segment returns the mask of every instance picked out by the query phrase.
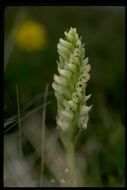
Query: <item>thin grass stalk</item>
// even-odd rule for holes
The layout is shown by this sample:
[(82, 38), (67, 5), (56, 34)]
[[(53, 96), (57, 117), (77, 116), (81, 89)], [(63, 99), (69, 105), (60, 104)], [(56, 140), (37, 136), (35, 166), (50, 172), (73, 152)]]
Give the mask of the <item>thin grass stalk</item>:
[(43, 183), (43, 178), (44, 164), (44, 156), (45, 142), (45, 125), (46, 111), (46, 105), (48, 93), (48, 84), (47, 84), (45, 89), (44, 100), (43, 104), (44, 106), (42, 114), (42, 148), (41, 163), (41, 168), (40, 183), (40, 187), (42, 187)]
[(21, 161), (22, 159), (22, 136), (21, 125), (21, 121), (20, 117), (21, 119), (20, 106), (19, 93), (18, 85), (16, 83), (16, 90), (17, 102), (17, 106), (18, 116), (18, 120), (19, 134), (19, 157)]

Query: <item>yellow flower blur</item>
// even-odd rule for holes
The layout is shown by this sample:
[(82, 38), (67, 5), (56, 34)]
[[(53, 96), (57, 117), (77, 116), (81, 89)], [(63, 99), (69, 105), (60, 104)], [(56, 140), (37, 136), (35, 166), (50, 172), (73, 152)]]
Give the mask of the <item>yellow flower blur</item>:
[(16, 31), (14, 35), (16, 42), (19, 47), (24, 49), (25, 50), (29, 52), (32, 52), (40, 49), (45, 48), (47, 42), (46, 35), (46, 31), (44, 26), (34, 21), (30, 21), (32, 20), (28, 21), (23, 21), (25, 22), (21, 24)]

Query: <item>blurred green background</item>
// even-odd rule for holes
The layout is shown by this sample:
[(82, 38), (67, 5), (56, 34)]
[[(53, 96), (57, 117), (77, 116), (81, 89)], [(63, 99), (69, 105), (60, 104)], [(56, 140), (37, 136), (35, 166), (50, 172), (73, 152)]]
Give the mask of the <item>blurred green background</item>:
[[(5, 120), (13, 115), (17, 114), (16, 87), (16, 83), (19, 86), (21, 109), (23, 109), (25, 105), (39, 94), (43, 94), (47, 83), (49, 84), (49, 93), (48, 100), (52, 100), (52, 103), (47, 107), (46, 122), (47, 126), (55, 131), (56, 102), (51, 85), (53, 80), (53, 76), (57, 71), (57, 67), (56, 60), (58, 60), (57, 45), (59, 38), (64, 37), (64, 31), (72, 27), (76, 27), (79, 36), (82, 36), (82, 40), (86, 45), (86, 54), (89, 58), (89, 62), (91, 65), (91, 77), (88, 83), (87, 90), (87, 94), (92, 93), (92, 97), (89, 101), (89, 105), (93, 104), (93, 107), (90, 113), (90, 117), (87, 130), (82, 132), (78, 140), (76, 149), (78, 153), (86, 163), (84, 175), (86, 186), (125, 186), (125, 7), (83, 6), (35, 6), (31, 7), (6, 7), (5, 11), (4, 32), (5, 51), (4, 52), (6, 69), (4, 75), (4, 100)], [(40, 25), (45, 29), (46, 35), (46, 46), (39, 48), (35, 51), (28, 52), (26, 49), (21, 47), (16, 40), (16, 35), (13, 31), (27, 20), (32, 20)]]

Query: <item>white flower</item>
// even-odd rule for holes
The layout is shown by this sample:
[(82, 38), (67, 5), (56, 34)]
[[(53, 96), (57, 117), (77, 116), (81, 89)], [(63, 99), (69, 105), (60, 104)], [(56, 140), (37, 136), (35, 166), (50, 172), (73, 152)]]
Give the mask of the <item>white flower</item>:
[(57, 46), (59, 55), (59, 61), (57, 61), (58, 67), (58, 75), (54, 75), (54, 81), (52, 85), (52, 86), (55, 91), (55, 95), (57, 99), (58, 108), (57, 115), (57, 126), (64, 131), (66, 131), (71, 127), (77, 127), (86, 129), (89, 117), (88, 114), (92, 107), (93, 106), (88, 106), (86, 105), (86, 101), (90, 98), (91, 94), (87, 96), (85, 95), (87, 83), (90, 78), (90, 76), (89, 72), (91, 68), (89, 64), (88, 65), (89, 60), (87, 56), (85, 59), (85, 53), (84, 44), (82, 44), (81, 39), (78, 35), (76, 29), (71, 27), (69, 31), (68, 32), (64, 32), (65, 36), (65, 39), (60, 38), (59, 42)]

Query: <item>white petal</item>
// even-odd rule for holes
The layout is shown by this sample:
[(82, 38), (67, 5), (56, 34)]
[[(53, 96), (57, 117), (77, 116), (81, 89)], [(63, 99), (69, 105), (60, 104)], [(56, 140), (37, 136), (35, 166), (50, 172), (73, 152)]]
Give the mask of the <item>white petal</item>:
[(68, 85), (68, 81), (64, 78), (61, 77), (57, 75), (54, 75), (54, 81), (59, 84), (64, 85)]
[(64, 121), (62, 121), (59, 119), (57, 119), (57, 126), (63, 130), (64, 131), (66, 131), (69, 127), (70, 126), (68, 122)]
[(66, 119), (71, 120), (73, 119), (74, 115), (72, 112), (66, 111), (62, 111), (60, 112), (63, 117), (65, 118), (65, 120), (66, 122)]
[(56, 94), (63, 94), (63, 88), (55, 83), (54, 81), (52, 84), (53, 89), (58, 93)]
[(76, 85), (76, 90), (79, 91), (83, 91), (83, 90), (85, 86), (83, 82), (81, 81), (79, 81)]
[(86, 71), (89, 72), (91, 68), (90, 64), (87, 64), (85, 67)]
[(81, 92), (77, 91), (79, 92), (73, 92), (72, 95), (72, 100), (76, 103), (77, 103), (81, 102), (82, 98), (82, 96), (83, 96)]
[(69, 41), (73, 41), (73, 37), (70, 33), (64, 32), (64, 33), (66, 37)]
[(87, 95), (89, 96), (85, 96), (85, 100), (87, 101), (91, 96), (91, 94)]
[(90, 78), (90, 74), (85, 72), (84, 70), (84, 72), (79, 78), (79, 80), (83, 81), (85, 84)]
[(87, 56), (83, 61), (84, 64), (87, 64), (89, 62), (89, 58)]
[(80, 111), (80, 115), (85, 115), (86, 114), (91, 110), (92, 106), (93, 105), (89, 106), (83, 105), (82, 107), (81, 105)]
[(58, 71), (61, 76), (63, 76), (68, 79), (71, 77), (71, 72), (67, 70), (58, 68)]
[(73, 47), (74, 47), (72, 43), (68, 42), (65, 40), (63, 40), (62, 37), (59, 41), (61, 42), (59, 43), (65, 47), (70, 48), (68, 49), (73, 49)]
[(85, 129), (87, 129), (87, 126), (89, 118), (88, 114), (84, 116), (79, 118), (78, 123), (79, 127)]
[(75, 72), (77, 68), (77, 66), (73, 64), (69, 63), (68, 65), (67, 63), (67, 67), (71, 72)]
[(68, 101), (68, 103), (74, 111), (77, 109), (77, 105), (73, 100), (69, 100), (71, 101)]

